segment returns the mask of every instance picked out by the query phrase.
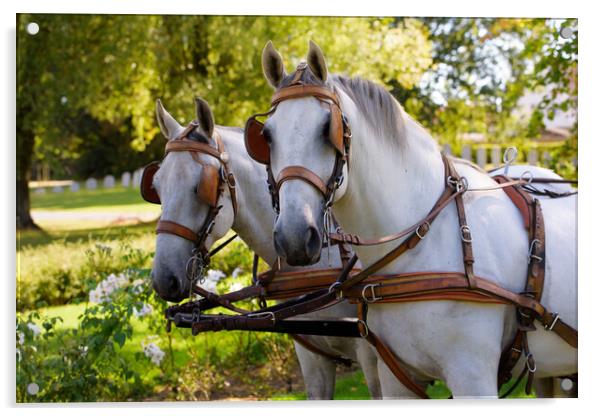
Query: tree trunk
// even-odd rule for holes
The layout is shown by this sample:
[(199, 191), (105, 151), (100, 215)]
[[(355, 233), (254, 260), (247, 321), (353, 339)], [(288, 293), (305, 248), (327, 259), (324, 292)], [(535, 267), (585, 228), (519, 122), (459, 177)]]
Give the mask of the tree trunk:
[(16, 148), (17, 152), (16, 156), (17, 160), (16, 185), (16, 227), (18, 230), (27, 229), (41, 229), (33, 220), (30, 213), (30, 199), (28, 183), (29, 183), (34, 144), (34, 132), (26, 128), (23, 124), (19, 125), (23, 120), (22, 114), (17, 116), (17, 143)]

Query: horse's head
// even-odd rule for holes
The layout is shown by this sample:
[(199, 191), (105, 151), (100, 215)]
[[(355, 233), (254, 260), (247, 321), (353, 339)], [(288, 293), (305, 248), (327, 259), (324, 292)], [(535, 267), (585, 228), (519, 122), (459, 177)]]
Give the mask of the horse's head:
[(207, 254), (213, 242), (225, 235), (232, 225), (234, 218), (234, 207), (228, 183), (233, 184), (233, 178), (227, 176), (227, 156), (217, 144), (222, 142), (214, 128), (213, 114), (204, 99), (195, 99), (197, 121), (186, 127), (181, 126), (164, 108), (158, 99), (156, 107), (156, 114), (163, 135), (167, 138), (166, 155), (159, 168), (155, 167), (149, 175), (143, 174), (142, 192), (145, 199), (162, 204), (162, 212), (157, 228), (156, 250), (152, 273), (153, 287), (163, 299), (176, 302), (181, 301), (189, 295), (190, 288), (207, 259)]
[(328, 71), (322, 51), (311, 41), (306, 64), (302, 62), (294, 73), (287, 75), (280, 55), (269, 41), (263, 52), (262, 60), (264, 76), (276, 91), (272, 101), (272, 110), (263, 128), (253, 117), (246, 125), (246, 143), (249, 153), (255, 160), (267, 164), (272, 188), (272, 196), (279, 214), (274, 229), (274, 241), (276, 250), (290, 265), (307, 265), (319, 262), (324, 234), (324, 217), (327, 208), (344, 193), (346, 184), (344, 180), (348, 147), (346, 129), (337, 95), (332, 87), (327, 83)]

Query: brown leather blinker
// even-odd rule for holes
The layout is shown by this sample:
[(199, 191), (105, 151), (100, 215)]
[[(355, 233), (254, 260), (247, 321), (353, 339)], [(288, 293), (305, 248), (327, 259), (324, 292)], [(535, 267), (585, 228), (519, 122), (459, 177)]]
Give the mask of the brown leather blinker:
[(156, 204), (161, 204), (160, 198), (156, 190), (153, 186), (153, 180), (155, 173), (159, 170), (160, 166), (160, 162), (152, 162), (146, 166), (143, 171), (142, 176), (140, 187), (141, 196), (145, 201)]
[(212, 165), (204, 164), (202, 166), (202, 176), (197, 186), (197, 196), (201, 203), (206, 203), (211, 207), (216, 207), (218, 203), (219, 193), (220, 169)]
[(270, 149), (267, 141), (263, 134), (263, 130), (264, 124), (260, 122), (253, 116), (247, 120), (244, 133), (245, 145), (248, 153), (256, 162), (263, 164), (268, 164), (270, 161)]

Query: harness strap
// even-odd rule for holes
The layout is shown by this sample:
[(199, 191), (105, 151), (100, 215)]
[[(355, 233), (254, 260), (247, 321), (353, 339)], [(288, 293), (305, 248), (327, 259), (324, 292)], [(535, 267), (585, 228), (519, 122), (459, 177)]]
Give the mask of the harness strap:
[(272, 98), (271, 107), (275, 106), (282, 101), (289, 99), (300, 98), (310, 96), (323, 99), (330, 100), (335, 104), (340, 107), (339, 101), (336, 93), (323, 86), (313, 85), (298, 84), (296, 85), (292, 85), (277, 91), (273, 94)]
[(399, 381), (406, 387), (416, 394), (419, 398), (427, 399), (428, 397), (425, 390), (412, 379), (400, 364), (400, 361), (382, 340), (372, 331), (370, 331), (367, 325), (367, 306), (364, 302), (363, 304), (358, 304), (358, 327), (361, 337), (374, 346), (379, 356)]
[(189, 228), (180, 224), (171, 221), (165, 220), (159, 220), (157, 224), (156, 231), (157, 234), (164, 233), (173, 234), (197, 244), (199, 239), (198, 234)]
[[(472, 246), (472, 237), (469, 225), (468, 226), (462, 192), (457, 198), (455, 198), (460, 229), (460, 236), (462, 244), (464, 269), (465, 267), (465, 273), (470, 290), (476, 287), (474, 279), (474, 274), (473, 265), (475, 260), (474, 258)], [(459, 187), (465, 186), (452, 163), (449, 163), (450, 176), (448, 178), (448, 182), (454, 183)]]
[(298, 343), (302, 346), (309, 351), (327, 358), (331, 360), (337, 364), (341, 364), (349, 368), (352, 365), (353, 361), (349, 359), (339, 355), (329, 353), (321, 349), (313, 343), (305, 336), (297, 334), (291, 334), (291, 337)]
[(281, 170), (276, 180), (276, 186), (275, 191), (279, 192), (280, 188), (284, 182), (295, 179), (299, 179), (304, 181), (315, 187), (322, 195), (326, 196), (328, 192), (328, 189), (326, 185), (319, 176), (310, 170), (302, 166), (288, 166)]

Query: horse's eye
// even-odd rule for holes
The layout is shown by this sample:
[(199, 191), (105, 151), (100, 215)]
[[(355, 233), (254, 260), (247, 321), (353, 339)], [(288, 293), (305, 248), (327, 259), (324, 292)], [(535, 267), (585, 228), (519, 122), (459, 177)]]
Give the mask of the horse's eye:
[(325, 122), (322, 129), (322, 133), (324, 138), (328, 139), (330, 134), (330, 118), (328, 117)]
[(272, 142), (272, 138), (271, 131), (269, 128), (265, 127), (262, 130), (262, 134), (268, 144), (271, 144)]

